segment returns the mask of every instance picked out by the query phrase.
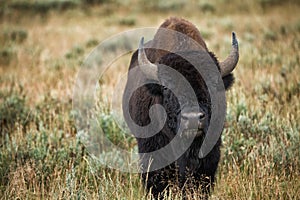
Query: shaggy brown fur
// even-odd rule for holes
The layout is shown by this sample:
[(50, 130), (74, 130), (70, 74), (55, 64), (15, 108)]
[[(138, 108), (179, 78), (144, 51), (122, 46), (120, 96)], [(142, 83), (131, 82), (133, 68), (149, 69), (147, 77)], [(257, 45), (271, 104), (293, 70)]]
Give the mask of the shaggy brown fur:
[(190, 37), (200, 44), (201, 46), (207, 50), (207, 47), (201, 36), (200, 32), (199, 31), (196, 27), (195, 25), (194, 25), (190, 22), (184, 19), (175, 17), (171, 17), (165, 21), (160, 27), (161, 28), (165, 28), (170, 29), (175, 31), (180, 32)]

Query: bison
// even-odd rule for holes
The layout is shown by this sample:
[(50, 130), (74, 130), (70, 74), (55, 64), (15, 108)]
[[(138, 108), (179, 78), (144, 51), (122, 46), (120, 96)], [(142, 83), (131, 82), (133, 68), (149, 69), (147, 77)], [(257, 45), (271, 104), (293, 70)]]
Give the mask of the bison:
[[(170, 185), (178, 186), (184, 193), (188, 190), (200, 188), (207, 196), (209, 194), (214, 182), (216, 172), (220, 158), (220, 153), (221, 137), (219, 137), (216, 143), (208, 154), (204, 158), (199, 157), (199, 151), (210, 124), (211, 112), (212, 108), (210, 95), (206, 83), (195, 67), (186, 59), (193, 60), (199, 59), (199, 52), (205, 51), (217, 68), (226, 90), (230, 88), (234, 81), (232, 72), (235, 68), (239, 60), (238, 43), (234, 32), (232, 35), (232, 48), (230, 54), (223, 62), (219, 62), (214, 54), (209, 51), (198, 29), (191, 23), (184, 19), (173, 17), (168, 19), (160, 26), (153, 39), (145, 44), (142, 38), (138, 50), (133, 53), (130, 64), (129, 70), (135, 69), (139, 72), (134, 78), (128, 77), (123, 98), (129, 102), (128, 106), (130, 117), (136, 124), (142, 127), (150, 124), (152, 119), (149, 115), (151, 106), (158, 104), (162, 106), (166, 113), (166, 120), (159, 132), (148, 137), (146, 132), (144, 137), (136, 137), (138, 145), (138, 150), (140, 154), (153, 152), (169, 144), (178, 132), (178, 127), (184, 122), (185, 131), (183, 133), (184, 137), (189, 137), (189, 121), (194, 120), (198, 126), (196, 130), (193, 128), (193, 141), (185, 152), (177, 159), (173, 162), (162, 168), (150, 171), (145, 170), (151, 164), (150, 157), (140, 157), (141, 166), (144, 170), (142, 175), (142, 179), (145, 186), (152, 194), (156, 198), (160, 198), (167, 192)], [(177, 71), (189, 82), (195, 93), (198, 102), (199, 112), (190, 111), (194, 105), (189, 104), (189, 99), (186, 97), (184, 106), (180, 106), (179, 101), (181, 97), (175, 96), (171, 89), (161, 85), (163, 77), (168, 79), (168, 74), (160, 72), (163, 64)], [(146, 77), (146, 79), (154, 81), (137, 88), (129, 97), (128, 92), (131, 87), (139, 81), (142, 77)], [(192, 39), (197, 44), (195, 45), (182, 39), (176, 34), (168, 33), (162, 30), (171, 30)], [(155, 48), (156, 43), (164, 46), (169, 50)], [(126, 123), (129, 123), (128, 116), (125, 116)], [(130, 125), (131, 132), (137, 132)], [(180, 84), (175, 86), (180, 88)]]

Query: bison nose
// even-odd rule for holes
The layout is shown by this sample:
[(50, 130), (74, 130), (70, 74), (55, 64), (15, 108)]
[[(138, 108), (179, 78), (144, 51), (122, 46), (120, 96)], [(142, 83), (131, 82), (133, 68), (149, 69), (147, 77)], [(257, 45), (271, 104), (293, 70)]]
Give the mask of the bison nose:
[(199, 120), (203, 120), (205, 117), (205, 113), (203, 112), (199, 112), (197, 113), (186, 113), (182, 114), (182, 118), (185, 120), (195, 119)]
[(206, 116), (204, 112), (199, 112), (195, 113), (185, 113), (181, 116), (186, 129), (203, 129), (205, 125)]

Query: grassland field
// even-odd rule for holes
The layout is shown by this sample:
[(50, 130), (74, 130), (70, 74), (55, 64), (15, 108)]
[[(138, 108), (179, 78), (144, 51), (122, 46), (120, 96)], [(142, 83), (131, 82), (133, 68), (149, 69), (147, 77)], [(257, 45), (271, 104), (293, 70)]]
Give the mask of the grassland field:
[[(39, 1), (21, 0), (0, 1), (0, 199), (150, 199), (144, 189), (139, 175), (110, 169), (94, 161), (76, 135), (77, 131), (72, 106), (73, 89), (80, 66), (93, 48), (108, 37), (130, 29), (148, 27), (158, 27), (167, 17), (176, 16), (186, 18), (198, 27), (208, 46), (222, 61), (230, 51), (231, 32), (235, 31), (239, 39), (240, 51), (240, 60), (234, 74), (236, 78), (235, 84), (226, 95), (228, 104), (225, 130), (222, 135), (223, 142), (222, 155), (217, 174), (217, 182), (210, 199), (300, 199), (300, 5), (299, 1), (260, 0), (246, 1), (233, 0), (187, 1), (105, 0), (67, 0), (63, 1), (55, 0)], [(115, 144), (128, 149), (137, 145), (133, 138), (124, 136), (114, 121), (106, 101), (100, 102), (103, 109), (99, 119), (105, 133)], [(128, 70), (129, 58), (125, 58), (118, 61), (102, 82), (103, 89), (101, 95), (106, 96), (112, 91), (118, 78)], [(181, 194), (177, 193), (171, 199), (181, 199)]]

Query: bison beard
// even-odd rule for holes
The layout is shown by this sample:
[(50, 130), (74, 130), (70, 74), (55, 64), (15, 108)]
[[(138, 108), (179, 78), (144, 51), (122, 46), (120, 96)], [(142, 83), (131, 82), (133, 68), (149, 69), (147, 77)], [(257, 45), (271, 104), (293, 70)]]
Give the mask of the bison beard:
[[(201, 130), (197, 130), (201, 133), (195, 137), (191, 145), (179, 159), (167, 166), (161, 169), (142, 174), (142, 178), (146, 188), (151, 191), (154, 198), (161, 198), (168, 190), (169, 186), (177, 186), (183, 193), (195, 191), (200, 187), (204, 194), (209, 194), (214, 182), (215, 175), (220, 157), (220, 151), (221, 139), (220, 137), (212, 150), (203, 158), (199, 158), (199, 151), (209, 124), (211, 113), (211, 101), (207, 86), (195, 67), (182, 57), (193, 59), (197, 59), (197, 51), (194, 49), (188, 49), (178, 54), (160, 51), (155, 49), (147, 48), (145, 54), (152, 63), (156, 63), (158, 71), (160, 70), (159, 65), (162, 64), (174, 69), (178, 72), (182, 74), (192, 87), (196, 95), (200, 109), (204, 117)], [(180, 107), (177, 97), (167, 88), (158, 84), (147, 84), (137, 89), (130, 98), (129, 105), (129, 112), (133, 121), (140, 126), (147, 126), (151, 121), (149, 115), (149, 110), (152, 105), (159, 104), (163, 106), (167, 114), (167, 120), (162, 129), (152, 137), (142, 138), (137, 137), (138, 147), (139, 153), (148, 153), (160, 149), (168, 144), (173, 138), (177, 132), (183, 112)], [(234, 81), (233, 75), (231, 73), (237, 63), (238, 55), (238, 51), (237, 42), (234, 34), (233, 43), (233, 49), (230, 55), (223, 63), (219, 63), (213, 53), (209, 52), (199, 32), (194, 25), (185, 20), (176, 18), (170, 18), (163, 23), (161, 27), (171, 29), (185, 34), (191, 37), (201, 45), (208, 53), (220, 71), (226, 89), (230, 88)], [(130, 65), (130, 69), (139, 66), (140, 55), (143, 51), (139, 50), (133, 54)], [(142, 167), (146, 168), (150, 160), (146, 158), (141, 158), (141, 163)], [(159, 38), (157, 33), (152, 42), (155, 42), (155, 38)], [(150, 79), (156, 74), (151, 72)], [(158, 79), (165, 74), (159, 74)], [(125, 88), (125, 94), (128, 89)], [(149, 73), (147, 71), (142, 73)], [(180, 54), (185, 56), (181, 57)]]

